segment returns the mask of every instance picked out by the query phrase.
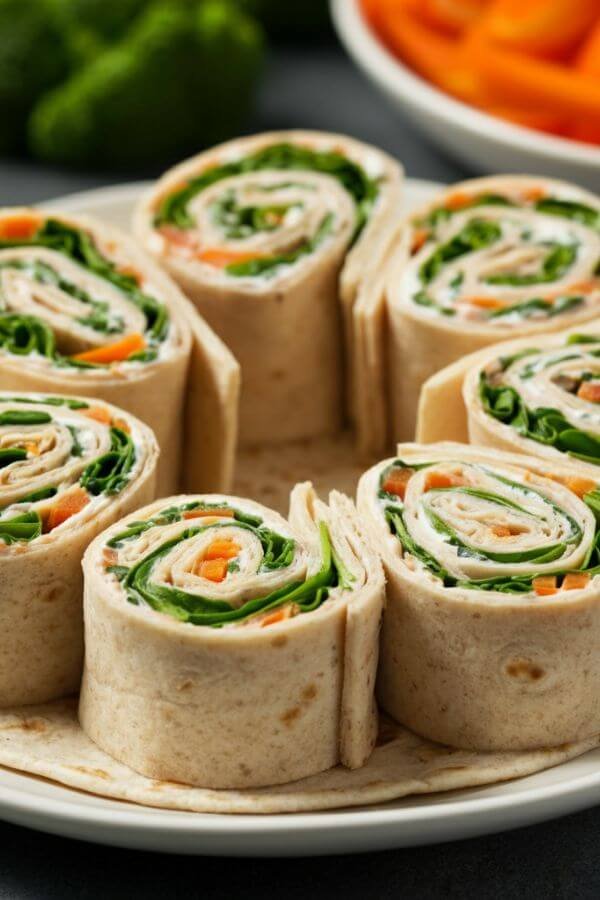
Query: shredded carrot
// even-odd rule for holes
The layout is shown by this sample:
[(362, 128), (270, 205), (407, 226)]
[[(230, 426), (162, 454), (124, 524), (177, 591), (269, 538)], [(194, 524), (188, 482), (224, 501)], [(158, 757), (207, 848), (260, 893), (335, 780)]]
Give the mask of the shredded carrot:
[(388, 472), (382, 484), (382, 490), (394, 495), (399, 496), (402, 500), (405, 495), (407, 484), (414, 473), (414, 469), (404, 468), (392, 467)]
[(462, 298), (460, 302), (483, 309), (496, 309), (504, 307), (507, 303), (499, 298), (488, 296), (474, 296)]
[(214, 582), (221, 582), (226, 578), (228, 566), (226, 559), (207, 559), (200, 561), (196, 568), (196, 573), (201, 577)]
[(82, 409), (81, 411), (83, 415), (103, 424), (110, 424), (111, 420), (111, 413), (106, 407), (94, 406), (87, 409)]
[(234, 514), (233, 509), (223, 508), (202, 509), (194, 509), (186, 510), (183, 514), (183, 519), (191, 519), (203, 517), (228, 517), (233, 518)]
[(430, 235), (430, 230), (423, 228), (417, 228), (412, 232), (411, 249), (411, 253), (414, 254), (418, 252), (427, 241)]
[(600, 403), (600, 381), (583, 381), (580, 386), (577, 392), (577, 396), (581, 399), (596, 404)]
[(445, 474), (440, 472), (432, 471), (426, 475), (424, 491), (426, 492), (433, 489), (438, 489), (461, 485), (463, 483), (463, 479), (459, 476)]
[(487, 35), (493, 40), (513, 49), (536, 55), (561, 58), (570, 51), (586, 34), (599, 15), (597, 0), (492, 0), (487, 13), (483, 18), (482, 25)]
[(44, 531), (51, 531), (58, 526), (74, 515), (78, 513), (89, 503), (90, 499), (89, 495), (80, 487), (76, 487), (60, 495), (50, 508), (45, 516)]
[(290, 605), (282, 607), (265, 616), (260, 623), (260, 627), (265, 627), (287, 619), (291, 617), (292, 611), (291, 607)]
[(117, 342), (96, 348), (75, 355), (71, 358), (78, 361), (99, 364), (109, 364), (115, 362), (120, 362), (127, 359), (133, 354), (142, 351), (146, 348), (146, 342), (143, 336), (138, 333), (132, 333), (121, 340)]
[(36, 233), (40, 226), (42, 221), (40, 217), (27, 214), (22, 214), (4, 218), (0, 220), (0, 239), (9, 240), (29, 239)]
[(127, 265), (119, 267), (119, 273), (127, 276), (135, 280), (135, 282), (139, 285), (143, 279), (143, 277), (139, 271), (132, 266)]
[(521, 191), (521, 195), (522, 199), (528, 202), (534, 203), (544, 198), (547, 194), (546, 188), (538, 187), (529, 187), (531, 188), (526, 188)]
[(447, 197), (444, 203), (444, 208), (454, 211), (464, 208), (470, 204), (474, 198), (466, 192), (457, 191)]
[(212, 560), (223, 559), (227, 560), (235, 558), (239, 553), (241, 549), (240, 545), (231, 539), (214, 539), (204, 552), (203, 558), (207, 560)]
[(491, 530), (495, 536), (500, 537), (507, 537), (512, 536), (511, 528), (505, 525), (501, 525), (497, 524), (492, 526)]
[(198, 252), (195, 257), (200, 261), (217, 268), (224, 268), (232, 264), (243, 263), (258, 259), (263, 258), (263, 255), (255, 253), (230, 251), (225, 249), (215, 248), (206, 248)]
[(116, 418), (113, 422), (114, 427), (117, 428), (126, 433), (129, 434), (131, 433), (131, 429), (129, 423), (125, 419), (121, 418)]
[(579, 497), (583, 497), (587, 493), (596, 489), (598, 484), (590, 479), (575, 477), (567, 477), (564, 481), (565, 486)]
[(562, 583), (562, 589), (567, 590), (581, 589), (586, 587), (589, 583), (591, 579), (589, 574), (584, 572), (580, 573), (576, 572), (566, 574)]
[(34, 456), (40, 456), (40, 448), (38, 443), (30, 441), (26, 443), (24, 448), (29, 455)]
[(102, 555), (105, 567), (110, 566), (116, 564), (118, 557), (117, 551), (114, 548), (104, 547)]
[(532, 583), (535, 593), (540, 596), (551, 595), (558, 593), (557, 582), (557, 577), (549, 575), (547, 576), (539, 576), (533, 579)]

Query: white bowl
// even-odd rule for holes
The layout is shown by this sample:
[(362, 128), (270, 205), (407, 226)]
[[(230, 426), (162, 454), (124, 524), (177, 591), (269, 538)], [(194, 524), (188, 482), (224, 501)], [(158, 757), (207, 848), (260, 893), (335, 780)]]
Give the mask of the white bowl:
[(600, 149), (579, 142), (546, 135), (502, 120), (475, 109), (447, 95), (428, 84), (388, 51), (372, 32), (361, 14), (359, 0), (330, 0), (333, 20), (339, 36), (352, 58), (377, 86), (388, 96), (395, 106), (406, 112), (418, 127), (452, 155), (481, 172), (523, 172), (558, 177), (600, 190)]

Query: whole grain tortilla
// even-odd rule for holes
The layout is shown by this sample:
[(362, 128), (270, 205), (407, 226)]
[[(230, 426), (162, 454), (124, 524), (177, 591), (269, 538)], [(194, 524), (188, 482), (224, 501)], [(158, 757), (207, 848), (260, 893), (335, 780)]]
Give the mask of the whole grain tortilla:
[[(437, 371), (490, 344), (526, 334), (532, 337), (576, 326), (598, 316), (600, 308), (600, 281), (595, 271), (600, 248), (600, 235), (591, 224), (538, 210), (536, 203), (546, 197), (588, 206), (592, 211), (600, 210), (599, 197), (563, 181), (515, 174), (473, 179), (450, 187), (421, 209), (412, 212), (399, 232), (395, 247), (389, 255), (386, 285), (387, 306), (388, 372), (386, 383), (392, 439), (405, 441), (414, 439), (420, 388)], [(426, 284), (421, 278), (422, 267), (429, 264), (437, 250), (451, 242), (465, 227), (482, 222), (505, 229), (499, 239), (486, 246), (450, 258)], [(577, 242), (577, 255), (567, 269), (533, 284), (496, 284), (486, 281), (488, 275), (529, 273), (540, 268), (549, 238), (561, 245)], [(559, 312), (498, 316), (499, 309), (542, 298), (562, 297), (574, 301)], [(438, 210), (452, 212), (432, 226), (427, 219)], [(439, 439), (460, 439), (456, 431), (444, 431)], [(450, 419), (445, 410), (441, 409), (444, 428)], [(487, 204), (479, 199), (492, 194), (495, 199)], [(499, 198), (508, 200), (510, 205), (499, 202)], [(527, 237), (533, 229), (536, 238)], [(371, 393), (381, 390), (372, 386)]]
[[(333, 491), (326, 506), (306, 483), (292, 491), (289, 522), (267, 508), (242, 498), (219, 495), (183, 496), (159, 500), (105, 531), (85, 555), (85, 662), (79, 714), (85, 732), (112, 756), (153, 777), (213, 787), (249, 787), (288, 782), (331, 767), (339, 761), (350, 767), (362, 766), (372, 750), (376, 728), (374, 689), (384, 585), (380, 562), (365, 537), (351, 500)], [(316, 608), (272, 622), (262, 613), (213, 628), (207, 624), (184, 622), (147, 604), (130, 602), (122, 583), (113, 573), (113, 565), (131, 568), (163, 546), (167, 549), (148, 576), (157, 591), (182, 590), (209, 601), (239, 605), (315, 578), (323, 566), (322, 531), (329, 535), (335, 564), (344, 575), (329, 584), (325, 597)], [(202, 560), (215, 539), (235, 542), (237, 567), (215, 584), (202, 575)], [(261, 526), (291, 544), (281, 565), (263, 565), (264, 551), (246, 516), (257, 517)], [(120, 539), (132, 521), (152, 524), (131, 538)], [(107, 571), (106, 551), (113, 554)]]
[(378, 743), (363, 768), (351, 769), (340, 766), (289, 784), (253, 790), (213, 790), (151, 779), (139, 774), (102, 751), (85, 735), (78, 723), (76, 698), (34, 707), (0, 711), (0, 766), (46, 778), (59, 784), (103, 797), (151, 807), (192, 812), (226, 814), (264, 814), (306, 812), (383, 803), (412, 795), (420, 795), (479, 786), (527, 776), (565, 762), (600, 746), (600, 734), (582, 741), (542, 750), (498, 753), (483, 753), (452, 749), (419, 737), (384, 717), (380, 718)]
[[(380, 550), (387, 579), (387, 599), (383, 623), (377, 696), (386, 712), (428, 738), (461, 747), (489, 750), (526, 750), (589, 738), (600, 729), (600, 576), (592, 571), (587, 583), (561, 588), (561, 578), (543, 594), (528, 580), (525, 590), (502, 591), (484, 583), (499, 577), (524, 579), (563, 573), (579, 573), (595, 544), (597, 527), (594, 514), (572, 486), (574, 468), (534, 457), (443, 441), (437, 444), (400, 444), (397, 459), (386, 459), (365, 473), (358, 487), (358, 507), (366, 527)], [(402, 468), (408, 476), (403, 501), (384, 491), (389, 467)], [(400, 503), (405, 536), (402, 541), (390, 526), (389, 518)], [(427, 483), (432, 472), (439, 476), (431, 488)], [(525, 548), (531, 556), (518, 559)]]
[[(140, 243), (161, 262), (240, 362), (243, 375), (240, 410), (240, 439), (243, 446), (257, 446), (337, 433), (345, 419), (345, 403), (353, 416), (368, 365), (362, 328), (357, 329), (353, 317), (367, 307), (369, 319), (380, 325), (384, 294), (376, 281), (391, 229), (399, 214), (402, 173), (400, 165), (381, 150), (342, 135), (296, 130), (267, 133), (233, 140), (209, 150), (168, 170), (139, 203), (133, 219), (133, 230)], [(307, 169), (282, 166), (241, 172), (208, 185), (185, 207), (195, 226), (180, 231), (176, 242), (154, 227), (155, 212), (166, 196), (212, 169), (279, 145), (290, 145), (321, 153), (335, 153), (359, 165), (370, 179), (377, 182), (377, 197), (360, 234), (354, 239), (356, 208), (351, 194), (335, 176)], [(217, 223), (211, 212), (222, 200), (235, 195), (240, 205), (261, 202), (261, 190), (281, 204), (295, 204), (295, 214), (280, 227), (260, 230), (242, 240)], [(233, 276), (224, 267), (200, 259), (200, 250), (218, 248), (219, 252), (270, 257), (284, 254), (314, 237), (327, 214), (333, 217), (330, 234), (292, 265), (284, 266), (265, 277), (259, 275)], [(198, 251), (181, 249), (180, 236), (197, 238)]]
[[(120, 271), (135, 273), (141, 289), (167, 307), (172, 324), (157, 359), (141, 363), (118, 362), (104, 367), (78, 368), (57, 364), (53, 359), (37, 354), (11, 354), (0, 347), (0, 389), (18, 391), (43, 391), (61, 394), (85, 394), (117, 405), (141, 419), (154, 430), (161, 449), (158, 477), (158, 494), (166, 494), (178, 489), (199, 490), (229, 489), (231, 483), (237, 431), (237, 405), (239, 386), (239, 367), (234, 358), (169, 277), (135, 241), (116, 228), (91, 217), (30, 209), (1, 209), (0, 223), (21, 216), (36, 216), (42, 221), (51, 219), (86, 232), (105, 257)], [(30, 283), (24, 273), (18, 273), (7, 304), (7, 312), (34, 315), (67, 341), (74, 352), (101, 344), (99, 336), (84, 327), (69, 309), (67, 298), (52, 285)], [(124, 303), (118, 288), (56, 250), (26, 245), (15, 248), (0, 248), (0, 262), (17, 257), (21, 263), (44, 262), (67, 281), (131, 319), (131, 331), (138, 329), (140, 313), (132, 303)], [(49, 315), (54, 303), (66, 312), (58, 319)], [(108, 334), (103, 342), (109, 343), (116, 338)], [(35, 302), (39, 295), (47, 304)], [(10, 269), (3, 277), (12, 277)]]

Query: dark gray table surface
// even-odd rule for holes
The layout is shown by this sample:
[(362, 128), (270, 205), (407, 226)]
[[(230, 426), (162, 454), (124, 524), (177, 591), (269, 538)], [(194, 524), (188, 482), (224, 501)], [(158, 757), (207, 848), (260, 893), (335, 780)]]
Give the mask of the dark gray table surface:
[[(503, 834), (449, 844), (355, 856), (288, 860), (234, 860), (164, 856), (100, 847), (50, 836), (0, 823), (0, 898), (106, 898), (203, 897), (235, 899), (245, 897), (286, 898), (420, 898), (443, 897), (514, 898), (524, 897), (583, 898), (600, 896), (600, 810), (594, 809), (552, 822)], [(374, 143), (401, 158), (410, 176), (446, 181), (454, 181), (470, 173), (429, 146), (409, 125), (397, 116), (336, 48), (320, 48), (309, 51), (281, 50), (271, 60), (250, 131), (290, 127), (304, 127), (345, 132)], [(120, 175), (67, 172), (19, 161), (0, 161), (0, 205), (32, 203), (67, 193), (126, 180)], [(131, 173), (131, 178), (144, 177), (151, 173)]]

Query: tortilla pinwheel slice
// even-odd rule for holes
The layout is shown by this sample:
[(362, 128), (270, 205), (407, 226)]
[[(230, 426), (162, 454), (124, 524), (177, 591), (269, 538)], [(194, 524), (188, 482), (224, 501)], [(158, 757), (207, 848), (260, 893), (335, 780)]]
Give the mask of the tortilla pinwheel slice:
[(159, 491), (168, 492), (179, 486), (181, 462), (189, 486), (206, 487), (228, 483), (231, 476), (235, 438), (238, 367), (228, 351), (195, 312), (172, 281), (130, 239), (114, 229), (91, 219), (32, 209), (7, 209), (0, 211), (0, 388), (7, 390), (45, 390), (60, 394), (81, 393), (120, 405), (152, 426), (160, 445)]
[(600, 198), (564, 182), (525, 176), (499, 176), (473, 180), (451, 187), (429, 206), (412, 215), (391, 258), (386, 285), (389, 320), (389, 388), (393, 438), (407, 440), (413, 439), (420, 386), (435, 372), (468, 354), (495, 342), (570, 328), (600, 315)]
[[(344, 393), (351, 409), (363, 382), (362, 367), (368, 363), (361, 346), (367, 339), (359, 322), (369, 306), (384, 307), (381, 291), (378, 305), (371, 295), (371, 274), (377, 274), (393, 222), (398, 216), (402, 175), (399, 165), (381, 151), (344, 136), (317, 132), (283, 131), (234, 140), (184, 162), (166, 173), (141, 202), (134, 217), (134, 232), (142, 244), (163, 264), (240, 362), (243, 375), (240, 429), (241, 443), (250, 446), (336, 433), (344, 417)], [(379, 320), (370, 327), (383, 327)]]
[(98, 533), (155, 495), (158, 446), (150, 429), (128, 413), (104, 402), (80, 397), (0, 392), (0, 706), (43, 702), (78, 690), (83, 660), (82, 578), (81, 561), (85, 548)]
[(531, 457), (448, 442), (430, 445), (400, 444), (397, 458), (383, 461), (364, 474), (358, 489), (358, 509), (381, 553), (387, 578), (387, 600), (383, 623), (378, 690), (380, 706), (397, 720), (426, 738), (457, 747), (482, 750), (530, 750), (584, 739), (600, 732), (600, 478), (578, 478), (570, 467)]
[(84, 732), (105, 752), (139, 772), (154, 778), (213, 788), (240, 788), (285, 783), (328, 769), (340, 762), (353, 769), (364, 765), (374, 746), (377, 728), (374, 687), (384, 586), (380, 562), (365, 540), (354, 506), (343, 494), (331, 493), (329, 506), (319, 501), (308, 483), (292, 491), (289, 522), (262, 505), (240, 498), (221, 495), (179, 496), (156, 502), (107, 530), (92, 545), (84, 558), (86, 659), (80, 701), (80, 719)]

